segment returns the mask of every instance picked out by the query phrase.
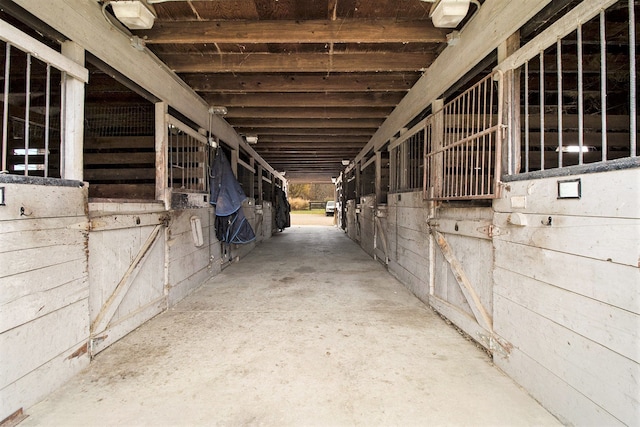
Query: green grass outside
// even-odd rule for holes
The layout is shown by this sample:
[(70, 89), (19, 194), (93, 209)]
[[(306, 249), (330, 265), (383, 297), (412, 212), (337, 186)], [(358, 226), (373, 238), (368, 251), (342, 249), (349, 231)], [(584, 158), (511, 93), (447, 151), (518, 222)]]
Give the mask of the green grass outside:
[(295, 210), (290, 212), (293, 214), (303, 214), (318, 215), (322, 214), (323, 216), (325, 213), (325, 209), (313, 209), (309, 210), (308, 209), (304, 210)]

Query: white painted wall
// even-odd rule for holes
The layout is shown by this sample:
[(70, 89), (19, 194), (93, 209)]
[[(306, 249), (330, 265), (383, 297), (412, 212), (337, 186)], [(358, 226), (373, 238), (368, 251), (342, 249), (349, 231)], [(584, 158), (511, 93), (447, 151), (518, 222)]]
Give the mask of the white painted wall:
[(20, 409), (34, 404), (89, 364), (86, 346), (89, 333), (87, 242), (88, 219), (86, 214), (87, 188), (76, 186), (68, 187), (0, 182), (0, 187), (4, 187), (6, 204), (0, 208), (0, 421)]

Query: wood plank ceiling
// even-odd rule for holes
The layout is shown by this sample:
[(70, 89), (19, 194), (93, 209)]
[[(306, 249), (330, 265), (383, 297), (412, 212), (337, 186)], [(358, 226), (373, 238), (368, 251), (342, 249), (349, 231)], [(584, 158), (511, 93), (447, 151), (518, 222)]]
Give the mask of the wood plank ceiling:
[(446, 34), (453, 30), (434, 28), (428, 15), (432, 4), (416, 0), (229, 0), (185, 1), (150, 0), (158, 18), (152, 29), (133, 31), (149, 48), (212, 106), (225, 106), (229, 112), (224, 118), (242, 135), (258, 136), (254, 149), (277, 170), (286, 172), (291, 181), (328, 181), (343, 169), (342, 159), (351, 159), (362, 149), (385, 119), (446, 45)]

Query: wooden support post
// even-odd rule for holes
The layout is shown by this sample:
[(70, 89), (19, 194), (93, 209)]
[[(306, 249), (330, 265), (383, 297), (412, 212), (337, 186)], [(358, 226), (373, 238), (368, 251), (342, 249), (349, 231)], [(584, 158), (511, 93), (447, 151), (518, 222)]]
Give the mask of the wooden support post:
[(263, 199), (263, 181), (262, 177), (263, 173), (263, 169), (262, 165), (258, 165), (257, 172), (258, 192), (257, 199), (257, 203), (262, 204), (263, 204), (264, 200)]
[[(520, 71), (510, 70), (504, 73), (504, 105), (498, 107), (503, 109), (503, 121), (508, 127), (508, 131), (502, 145), (502, 170), (508, 174), (519, 173), (521, 163), (520, 156), (521, 152), (520, 147)], [(520, 48), (520, 36), (519, 31), (512, 35), (504, 42), (498, 46), (498, 64), (502, 62)]]
[[(445, 128), (444, 123), (445, 119), (444, 112), (437, 113), (444, 108), (444, 99), (437, 99), (432, 104), (432, 112), (436, 113), (433, 117), (434, 121), (432, 127), (432, 150), (436, 152), (442, 149), (444, 145), (444, 134)], [(424, 189), (427, 191), (427, 195), (436, 196), (441, 196), (443, 189), (444, 167), (444, 157), (443, 153), (439, 153), (435, 157), (428, 172), (431, 174), (431, 181), (433, 184), (433, 189)]]
[[(64, 101), (61, 127), (63, 128), (63, 154), (60, 165), (62, 178), (83, 181), (83, 157), (84, 105), (85, 91), (84, 82), (68, 75), (67, 75), (63, 82), (64, 88)], [(82, 66), (84, 66), (85, 56), (85, 50), (75, 42), (69, 41), (62, 43), (61, 50), (63, 55)]]
[(156, 168), (155, 191), (155, 199), (164, 201), (166, 210), (170, 207), (169, 181), (168, 174), (169, 163), (168, 158), (168, 129), (166, 117), (168, 113), (168, 105), (164, 102), (155, 103), (155, 164)]

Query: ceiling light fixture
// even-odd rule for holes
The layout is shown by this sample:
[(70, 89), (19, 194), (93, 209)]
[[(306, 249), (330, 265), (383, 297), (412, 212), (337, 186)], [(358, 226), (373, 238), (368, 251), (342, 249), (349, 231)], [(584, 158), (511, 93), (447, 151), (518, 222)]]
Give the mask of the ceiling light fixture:
[(245, 137), (244, 138), (247, 143), (252, 145), (257, 144), (258, 140), (258, 136), (256, 135), (245, 135)]
[(223, 116), (227, 114), (228, 112), (227, 108), (223, 106), (211, 106), (209, 109), (209, 113), (211, 114)]
[[(468, 12), (470, 4), (472, 0), (421, 0), (423, 1), (432, 3), (429, 16), (432, 20), (434, 26), (440, 28), (456, 28), (466, 16)], [(473, 2), (478, 5), (480, 3)]]
[(128, 28), (132, 30), (145, 29), (150, 29), (153, 27), (155, 16), (145, 3), (139, 0), (119, 0), (110, 2), (113, 12), (118, 20)]
[(342, 165), (344, 166), (348, 166), (350, 162), (349, 160), (345, 159), (341, 161)]

